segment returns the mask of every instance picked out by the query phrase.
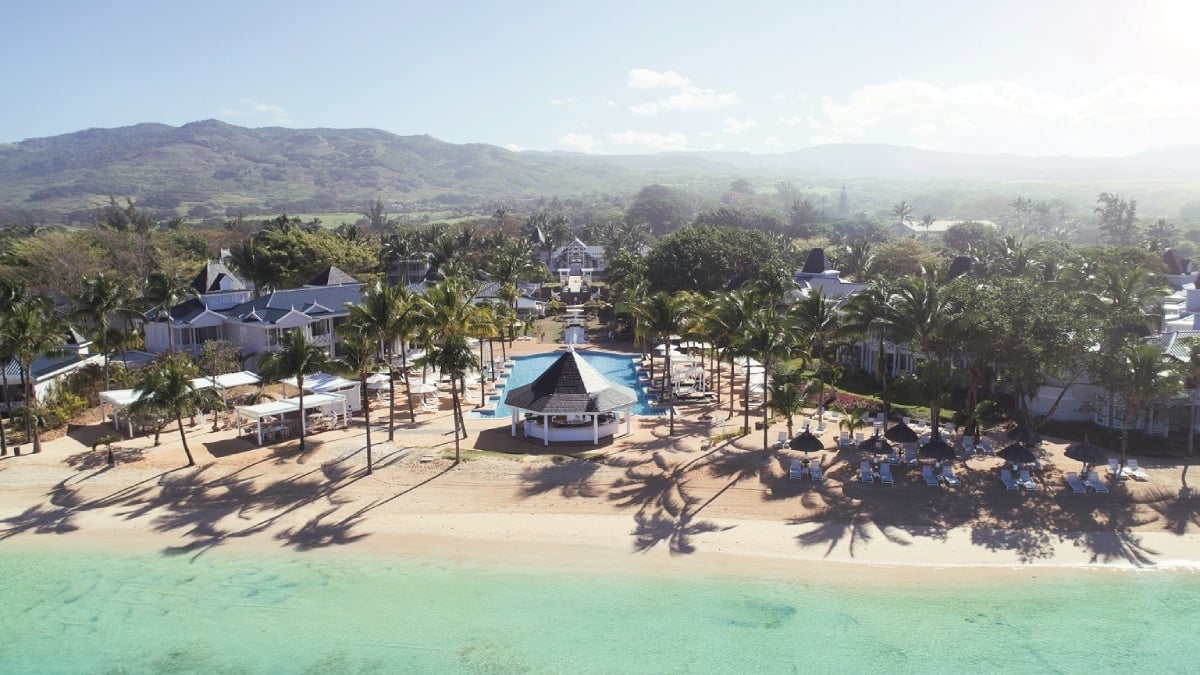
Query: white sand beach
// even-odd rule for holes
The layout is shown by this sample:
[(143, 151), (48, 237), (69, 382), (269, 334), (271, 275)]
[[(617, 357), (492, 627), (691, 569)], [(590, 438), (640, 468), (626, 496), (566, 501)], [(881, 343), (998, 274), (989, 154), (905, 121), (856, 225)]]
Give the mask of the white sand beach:
[[(1079, 463), (1062, 457), (1065, 443), (1044, 442), (1046, 469), (1036, 492), (1007, 492), (997, 478), (1002, 459), (980, 457), (958, 465), (961, 488), (926, 487), (917, 469), (899, 468), (895, 487), (856, 483), (857, 452), (824, 450), (825, 483), (788, 479), (791, 450), (762, 453), (761, 430), (732, 441), (708, 442), (714, 427), (700, 417), (726, 418), (728, 403), (680, 406), (675, 435), (668, 435), (666, 419), (636, 418), (632, 434), (606, 443), (545, 449), (536, 441), (510, 437), (507, 420), (469, 420), (463, 462), (454, 466), (448, 402), (440, 412), (418, 413), (415, 426), (399, 404), (394, 442), (387, 442), (384, 407), (372, 408), (375, 474), (365, 476), (365, 429), (360, 417), (350, 427), (313, 434), (307, 451), (299, 454), (295, 438), (263, 447), (202, 423), (186, 429), (198, 466), (188, 469), (174, 424), (164, 431), (158, 448), (147, 435), (115, 443), (116, 466), (108, 467), (102, 450), (92, 451), (90, 442), (111, 429), (97, 422), (46, 443), (42, 454), (5, 457), (0, 465), (0, 537), (13, 545), (142, 548), (192, 554), (228, 547), (432, 557), (520, 564), (553, 562), (582, 569), (613, 570), (628, 566), (648, 573), (685, 571), (770, 577), (796, 574), (797, 563), (819, 567), (829, 579), (861, 566), (942, 566), (951, 579), (955, 570), (1058, 569), (1200, 568), (1200, 502), (1189, 489), (1187, 466), (1142, 460), (1150, 480), (1112, 482), (1109, 495), (1075, 495), (1065, 486), (1063, 471), (1078, 470)], [(546, 351), (546, 345), (516, 342), (516, 353)], [(784, 426), (779, 422), (767, 431), (773, 440)], [(827, 447), (835, 445), (836, 431), (824, 434)]]

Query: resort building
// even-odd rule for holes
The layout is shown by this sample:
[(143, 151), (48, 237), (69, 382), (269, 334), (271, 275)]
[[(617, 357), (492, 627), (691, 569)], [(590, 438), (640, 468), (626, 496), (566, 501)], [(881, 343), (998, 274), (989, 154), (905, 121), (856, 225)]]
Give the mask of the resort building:
[[(40, 401), (44, 401), (52, 386), (78, 370), (90, 364), (103, 364), (103, 356), (99, 354), (92, 354), (90, 348), (93, 343), (71, 328), (64, 337), (64, 342), (53, 356), (41, 355), (35, 358), (27, 372), (23, 370), (18, 360), (11, 359), (4, 363), (2, 380), (7, 389), (7, 400), (13, 408), (19, 407), (24, 397), (22, 388), (26, 377), (32, 382), (35, 397)], [(1, 407), (5, 399), (0, 399)]]
[(573, 273), (585, 276), (589, 282), (593, 273), (603, 273), (606, 268), (606, 259), (604, 247), (600, 246), (589, 246), (576, 237), (570, 242), (557, 248), (551, 253), (549, 268), (557, 271), (560, 277)]
[(993, 221), (987, 220), (940, 219), (932, 221), (927, 227), (923, 222), (910, 220), (894, 223), (890, 226), (889, 230), (894, 236), (905, 237), (916, 237), (923, 238), (931, 236), (940, 236), (953, 226), (971, 222), (993, 228), (998, 229)]

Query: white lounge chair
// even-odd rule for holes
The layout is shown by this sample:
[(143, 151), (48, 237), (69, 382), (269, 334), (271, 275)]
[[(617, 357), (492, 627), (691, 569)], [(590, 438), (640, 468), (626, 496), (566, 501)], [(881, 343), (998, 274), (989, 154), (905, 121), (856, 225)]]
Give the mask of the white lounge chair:
[(839, 447), (846, 447), (851, 445), (851, 439), (848, 431), (844, 430), (840, 430), (838, 442)]
[(945, 437), (950, 438), (954, 436), (956, 432), (955, 426), (951, 423), (947, 423), (943, 425), (942, 432)]
[(888, 460), (888, 464), (892, 466), (897, 466), (900, 462), (899, 456), (894, 448), (887, 454)]
[(1106, 485), (1102, 480), (1096, 471), (1089, 472), (1087, 482), (1097, 494), (1107, 494), (1109, 491)]
[(884, 463), (880, 465), (879, 474), (881, 483), (885, 485), (894, 485), (894, 479), (891, 472), (889, 463)]
[(962, 439), (962, 444), (964, 452), (964, 456), (969, 458), (976, 454), (976, 450), (973, 436), (964, 436)]
[(1007, 468), (1001, 469), (1001, 479), (1003, 483), (1008, 491), (1018, 491), (1018, 485), (1012, 476), (1011, 471)]
[(985, 455), (990, 456), (994, 456), (994, 449), (993, 444), (990, 438), (982, 438), (981, 445)]
[(1108, 463), (1109, 472), (1114, 475), (1118, 475), (1121, 473), (1119, 460), (1115, 458), (1109, 458)]
[(941, 480), (951, 487), (957, 487), (961, 485), (960, 479), (955, 476), (951, 465), (947, 464), (943, 466), (941, 474)]
[(1150, 480), (1147, 472), (1141, 469), (1140, 468), (1137, 459), (1128, 459), (1126, 465), (1125, 474), (1137, 480), (1142, 481)]
[(927, 464), (922, 467), (922, 474), (927, 486), (936, 487), (940, 485), (939, 479), (934, 475), (932, 466)]
[(791, 479), (802, 479), (804, 474), (802, 463), (799, 459), (792, 459), (790, 464), (789, 477)]
[(911, 466), (917, 466), (920, 462), (919, 453), (916, 448), (905, 448), (905, 463)]
[(808, 468), (810, 477), (813, 481), (818, 482), (823, 481), (823, 471), (819, 460), (811, 460)]
[(1078, 474), (1075, 472), (1067, 472), (1066, 477), (1067, 482), (1074, 494), (1086, 494), (1086, 487), (1082, 481), (1080, 481)]
[(865, 436), (863, 432), (855, 432), (855, 444), (861, 444), (865, 440)]
[(1029, 469), (1021, 469), (1019, 476), (1019, 483), (1025, 490), (1034, 491), (1040, 489), (1040, 486), (1032, 480)]
[(788, 444), (788, 435), (786, 431), (779, 431), (776, 443), (776, 448), (779, 449), (783, 448), (784, 446)]
[(828, 411), (825, 417), (828, 421), (836, 425), (840, 422), (841, 416), (839, 412), (835, 411)]
[(860, 463), (860, 482), (867, 484), (872, 484), (874, 481), (874, 473), (869, 464), (870, 463), (864, 461)]

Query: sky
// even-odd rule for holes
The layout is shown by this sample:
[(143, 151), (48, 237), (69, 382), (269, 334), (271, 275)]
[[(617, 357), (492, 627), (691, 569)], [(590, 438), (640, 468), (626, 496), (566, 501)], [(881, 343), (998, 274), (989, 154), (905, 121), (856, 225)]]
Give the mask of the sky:
[(144, 121), (178, 125), (211, 117), (242, 126), (377, 128), (403, 135), (427, 134), (452, 143), (484, 143), (520, 150), (634, 154), (681, 150), (783, 152), (830, 143), (885, 143), (957, 152), (1044, 155), (1120, 156), (1160, 147), (1200, 144), (1200, 2), (1189, 0), (1048, 0), (884, 2), (587, 0), (459, 2), (212, 0), (198, 2), (0, 0), (0, 33), (6, 65), (0, 71), (0, 85), (7, 101), (0, 119), (0, 143)]

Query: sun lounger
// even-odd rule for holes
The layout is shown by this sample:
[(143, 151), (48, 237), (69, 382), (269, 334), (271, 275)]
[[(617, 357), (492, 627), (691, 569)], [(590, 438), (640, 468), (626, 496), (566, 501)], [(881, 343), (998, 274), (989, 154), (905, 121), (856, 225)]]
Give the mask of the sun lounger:
[(951, 423), (947, 423), (943, 425), (942, 432), (945, 437), (949, 438), (954, 436), (956, 431), (955, 426)]
[(851, 441), (849, 432), (845, 430), (841, 430), (839, 434), (838, 445), (841, 447), (851, 446)]
[(1137, 459), (1128, 459), (1124, 473), (1132, 478), (1141, 481), (1145, 481), (1149, 479), (1148, 473), (1140, 468)]
[(887, 485), (893, 485), (894, 481), (889, 464), (884, 463), (880, 465), (879, 474), (881, 483)]
[(905, 449), (905, 462), (910, 466), (915, 466), (919, 464), (919, 453), (917, 449), (913, 448)]
[(1107, 494), (1109, 491), (1107, 487), (1102, 480), (1097, 471), (1091, 471), (1088, 475), (1087, 484), (1098, 494)]
[(825, 416), (829, 422), (836, 424), (840, 422), (841, 416), (837, 411), (828, 411)]
[(994, 448), (992, 442), (990, 438), (984, 438), (981, 442), (982, 448), (985, 455), (990, 456), (994, 456)]
[(939, 479), (934, 474), (932, 465), (924, 465), (922, 468), (922, 474), (927, 486), (936, 487), (940, 485)]
[(786, 431), (781, 431), (778, 433), (777, 440), (775, 446), (778, 450), (788, 444), (788, 435)]
[(1066, 477), (1067, 482), (1074, 494), (1086, 494), (1086, 487), (1079, 478), (1077, 472), (1067, 472)]
[(870, 484), (874, 482), (874, 473), (869, 464), (865, 461), (860, 464), (860, 482), (866, 484)]
[(1121, 473), (1120, 468), (1120, 463), (1118, 459), (1114, 458), (1110, 458), (1108, 461), (1109, 474), (1117, 475)]
[(964, 452), (964, 456), (969, 458), (976, 454), (976, 449), (974, 443), (974, 438), (970, 436), (964, 436), (962, 439), (962, 444)]
[(957, 487), (961, 485), (961, 481), (955, 476), (951, 465), (948, 464), (943, 466), (941, 474), (941, 480), (949, 486), (953, 487)]
[(929, 443), (931, 439), (928, 434), (924, 434), (919, 437), (918, 441), (919, 445), (925, 445)]
[(820, 464), (819, 460), (812, 460), (808, 468), (810, 477), (814, 482), (819, 482), (823, 481), (823, 470)]
[(790, 464), (789, 477), (791, 479), (801, 479), (804, 475), (802, 463), (799, 459), (792, 459)]
[(860, 446), (865, 439), (864, 432), (855, 432), (855, 444)]
[(1020, 485), (1025, 489), (1031, 491), (1035, 491), (1039, 489), (1039, 485), (1032, 480), (1030, 473), (1028, 469), (1024, 469), (1020, 471), (1019, 480)]
[(1001, 469), (1001, 479), (1008, 491), (1018, 491), (1018, 484), (1013, 478), (1011, 472), (1008, 468)]
[(888, 453), (888, 464), (892, 466), (897, 466), (900, 461), (899, 456), (894, 449)]

